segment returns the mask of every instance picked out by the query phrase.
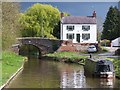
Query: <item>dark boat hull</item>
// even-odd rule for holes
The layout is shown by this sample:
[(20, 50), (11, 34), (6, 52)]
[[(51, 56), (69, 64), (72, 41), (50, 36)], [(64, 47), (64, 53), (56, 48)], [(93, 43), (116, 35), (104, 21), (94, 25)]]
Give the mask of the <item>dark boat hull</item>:
[[(111, 61), (105, 60), (107, 61), (103, 60), (105, 61), (101, 64), (101, 61), (97, 61), (90, 59), (89, 59), (85, 61), (85, 67), (84, 65), (85, 73), (86, 75), (95, 76), (93, 77), (107, 78), (114, 78), (115, 76), (114, 70), (113, 67), (113, 63), (112, 65)], [(101, 70), (100, 72), (100, 69), (99, 65), (103, 66), (101, 65), (104, 64), (102, 65), (106, 64), (107, 67), (109, 65), (109, 68), (108, 68), (109, 70), (108, 72), (106, 68), (107, 68), (106, 66), (104, 69), (103, 67), (101, 68), (106, 70)], [(106, 63), (106, 62), (111, 62), (107, 64)]]

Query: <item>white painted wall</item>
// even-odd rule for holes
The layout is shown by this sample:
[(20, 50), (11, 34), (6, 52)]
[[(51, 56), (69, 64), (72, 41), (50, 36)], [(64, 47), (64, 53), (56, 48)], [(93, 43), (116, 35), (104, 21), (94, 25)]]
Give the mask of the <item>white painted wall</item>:
[(116, 46), (120, 47), (120, 37), (117, 38), (111, 41), (113, 42), (112, 43), (111, 42), (112, 46)]
[[(73, 43), (78, 43), (76, 40), (76, 34), (80, 34), (81, 38), (80, 36), (80, 43), (97, 43), (97, 28), (96, 24), (65, 24), (61, 24), (61, 40), (68, 40), (66, 36), (67, 33), (74, 33), (74, 36)], [(83, 40), (82, 38), (82, 34), (85, 33), (90, 33), (90, 39), (88, 40)], [(90, 25), (90, 30), (86, 31), (83, 31), (82, 28), (83, 25)], [(74, 27), (75, 27), (73, 31), (69, 31), (65, 28), (68, 26), (71, 25), (73, 26), (74, 25)]]

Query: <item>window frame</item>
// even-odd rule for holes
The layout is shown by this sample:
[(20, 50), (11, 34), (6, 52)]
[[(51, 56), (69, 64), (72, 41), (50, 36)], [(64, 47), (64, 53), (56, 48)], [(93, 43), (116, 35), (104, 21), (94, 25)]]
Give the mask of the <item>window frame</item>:
[[(76, 37), (74, 37), (74, 33), (67, 33), (66, 35), (66, 39), (71, 40), (72, 40)], [(68, 38), (70, 37), (71, 34), (72, 36), (72, 38)]]
[[(85, 40), (89, 40), (90, 38), (90, 33), (82, 33), (82, 39)], [(89, 38), (85, 38), (84, 34), (85, 35), (89, 35), (87, 37)]]
[(72, 31), (76, 28), (75, 27), (74, 25), (67, 25), (66, 28), (66, 30), (71, 31)]
[[(89, 31), (90, 29), (90, 25), (82, 25), (82, 30), (85, 31)], [(87, 27), (87, 28), (86, 29), (86, 27)]]

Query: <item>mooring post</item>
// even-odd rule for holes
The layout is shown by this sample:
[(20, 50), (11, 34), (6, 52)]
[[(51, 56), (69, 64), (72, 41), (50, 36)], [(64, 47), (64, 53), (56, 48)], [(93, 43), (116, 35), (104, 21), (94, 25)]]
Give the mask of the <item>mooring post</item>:
[(92, 58), (92, 54), (90, 52), (90, 58)]

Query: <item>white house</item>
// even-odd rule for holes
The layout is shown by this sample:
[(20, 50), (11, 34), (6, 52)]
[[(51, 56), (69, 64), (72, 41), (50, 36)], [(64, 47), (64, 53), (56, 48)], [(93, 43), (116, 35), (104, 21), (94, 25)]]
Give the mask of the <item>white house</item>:
[(112, 39), (111, 45), (114, 47), (120, 47), (120, 37), (117, 38), (113, 40)]
[(96, 16), (96, 12), (94, 11), (92, 16), (64, 16), (63, 12), (62, 14), (61, 12), (61, 37), (60, 35), (61, 39), (62, 40), (70, 40), (74, 43), (82, 43), (80, 44), (85, 43), (97, 43), (97, 31)]

